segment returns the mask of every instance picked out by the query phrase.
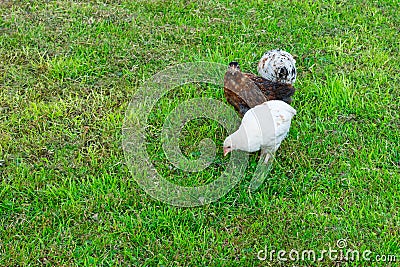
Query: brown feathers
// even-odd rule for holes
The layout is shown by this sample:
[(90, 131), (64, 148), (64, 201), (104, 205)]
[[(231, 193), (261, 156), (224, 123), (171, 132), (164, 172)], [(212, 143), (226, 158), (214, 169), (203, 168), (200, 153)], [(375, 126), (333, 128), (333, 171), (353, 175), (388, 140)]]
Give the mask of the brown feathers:
[(291, 97), (294, 93), (296, 89), (290, 84), (275, 82), (270, 81), (262, 77), (260, 77), (250, 73), (242, 73), (237, 62), (231, 62), (224, 78), (224, 90), (226, 99), (236, 110), (242, 116), (251, 108), (270, 100), (281, 100), (289, 104), (293, 101)]

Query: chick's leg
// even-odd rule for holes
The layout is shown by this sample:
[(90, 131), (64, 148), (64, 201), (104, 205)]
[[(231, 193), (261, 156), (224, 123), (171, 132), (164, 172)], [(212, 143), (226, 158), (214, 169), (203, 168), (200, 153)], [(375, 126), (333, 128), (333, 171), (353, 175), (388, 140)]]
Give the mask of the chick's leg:
[(270, 161), (271, 155), (268, 151), (267, 149), (263, 148), (262, 147), (260, 155), (260, 159), (263, 159), (265, 156), (264, 163), (265, 165), (269, 165), (268, 164), (269, 159)]
[(253, 177), (250, 183), (249, 187), (250, 191), (256, 191), (261, 185), (267, 177), (268, 174), (271, 169), (273, 160), (271, 159), (272, 155), (269, 151), (269, 150), (262, 148), (260, 154), (259, 163), (253, 175)]

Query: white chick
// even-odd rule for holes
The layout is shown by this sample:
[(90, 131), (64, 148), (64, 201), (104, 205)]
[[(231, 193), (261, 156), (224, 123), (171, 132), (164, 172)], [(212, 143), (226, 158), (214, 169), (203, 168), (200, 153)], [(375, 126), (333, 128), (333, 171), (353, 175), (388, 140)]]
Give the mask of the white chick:
[(271, 155), (276, 152), (282, 142), (289, 132), (291, 120), (296, 113), (296, 110), (282, 100), (272, 100), (263, 103), (252, 108), (245, 113), (240, 126), (238, 130), (226, 138), (223, 145), (223, 152), (225, 157), (230, 152), (234, 150), (240, 150), (248, 152), (254, 152), (261, 149), (263, 154), (266, 154), (266, 158), (264, 162), (267, 163)]

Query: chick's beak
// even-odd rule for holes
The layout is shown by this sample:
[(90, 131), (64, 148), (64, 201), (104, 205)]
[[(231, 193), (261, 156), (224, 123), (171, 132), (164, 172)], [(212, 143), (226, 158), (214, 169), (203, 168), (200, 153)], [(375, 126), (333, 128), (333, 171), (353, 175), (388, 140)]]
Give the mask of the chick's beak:
[(231, 152), (232, 149), (227, 147), (223, 147), (223, 153), (224, 157), (230, 152)]

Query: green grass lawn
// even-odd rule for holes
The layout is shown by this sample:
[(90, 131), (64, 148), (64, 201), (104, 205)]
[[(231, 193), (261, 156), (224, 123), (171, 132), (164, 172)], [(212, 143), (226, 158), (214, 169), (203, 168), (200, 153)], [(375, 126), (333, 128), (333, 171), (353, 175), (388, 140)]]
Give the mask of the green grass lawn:
[[(348, 249), (372, 252), (370, 261), (286, 261), (283, 266), (399, 266), (400, 258), (400, 88), (400, 9), (398, 1), (204, 1), (5, 1), (0, 2), (0, 266), (278, 266), (278, 259), (260, 261), (256, 256), (261, 249), (291, 251), (337, 249), (337, 240), (346, 239)], [(297, 111), (288, 137), (282, 144), (272, 171), (256, 193), (248, 193), (249, 178), (242, 181), (218, 202), (195, 208), (179, 208), (155, 200), (139, 187), (126, 166), (122, 146), (122, 124), (130, 99), (143, 82), (165, 68), (179, 63), (204, 61), (226, 64), (235, 59), (245, 71), (256, 72), (257, 61), (266, 50), (282, 48), (296, 56), (298, 73), (293, 106)], [(207, 183), (218, 176), (227, 160), (222, 157), (222, 141), (228, 133), (213, 121), (198, 119), (185, 126), (180, 144), (187, 157), (197, 158), (198, 142), (206, 137), (214, 140), (218, 148), (214, 166), (199, 174), (189, 174), (170, 169), (159, 139), (163, 121), (174, 106), (193, 97), (205, 96), (225, 101), (222, 88), (198, 84), (180, 87), (162, 99), (151, 113), (146, 147), (154, 164), (167, 180), (183, 184)], [(397, 262), (376, 262), (376, 255), (397, 255)], [(257, 158), (253, 154), (245, 177), (251, 177)]]

